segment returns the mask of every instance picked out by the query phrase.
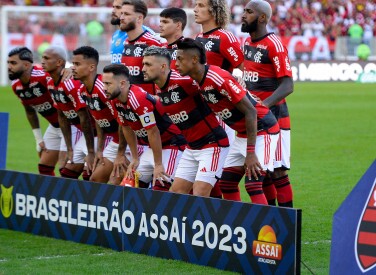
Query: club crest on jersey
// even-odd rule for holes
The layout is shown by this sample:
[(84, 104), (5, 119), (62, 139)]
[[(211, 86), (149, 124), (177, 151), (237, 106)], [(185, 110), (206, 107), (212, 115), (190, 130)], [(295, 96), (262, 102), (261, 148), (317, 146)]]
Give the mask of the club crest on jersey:
[(115, 46), (119, 46), (121, 43), (122, 39), (118, 38), (115, 43)]
[(173, 50), (171, 53), (171, 60), (176, 60), (177, 52), (177, 50)]
[(257, 63), (261, 63), (261, 59), (263, 55), (260, 51), (257, 51), (253, 58), (255, 59), (253, 60)]
[(206, 46), (204, 46), (206, 51), (211, 51), (214, 44), (213, 42), (209, 40), (205, 45)]
[(203, 94), (203, 96), (207, 102), (213, 103), (214, 104), (218, 103), (218, 101), (215, 95), (216, 94), (210, 93), (206, 93), (208, 94)]
[(359, 267), (363, 273), (367, 272), (376, 267), (376, 244), (374, 236), (376, 235), (376, 213), (375, 209), (376, 205), (376, 179), (375, 179), (370, 193), (366, 202), (364, 206), (363, 212), (359, 221), (358, 224), (355, 241), (355, 253), (357, 262)]
[(135, 48), (133, 53), (135, 57), (141, 57), (142, 56), (143, 50), (141, 47), (137, 47)]
[(179, 96), (179, 93), (177, 92), (171, 92), (171, 100), (175, 103), (180, 102), (178, 101), (182, 101), (181, 100)]

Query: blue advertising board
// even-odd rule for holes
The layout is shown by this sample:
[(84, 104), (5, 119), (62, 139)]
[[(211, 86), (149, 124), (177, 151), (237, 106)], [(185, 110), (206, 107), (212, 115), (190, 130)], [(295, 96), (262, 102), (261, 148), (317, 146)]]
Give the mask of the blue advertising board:
[(330, 274), (376, 274), (376, 162), (375, 160), (336, 212), (333, 219), (332, 240), (330, 268)]
[(6, 113), (0, 112), (0, 133), (1, 131), (0, 138), (0, 169), (5, 169), (6, 167), (7, 144), (8, 138), (9, 115), (9, 113)]
[(125, 250), (164, 258), (181, 260), (201, 265), (210, 266), (221, 269), (253, 274), (293, 274), (300, 273), (300, 256), (301, 210), (296, 209), (282, 208), (163, 192), (95, 183), (77, 180), (0, 170), (1, 197), (0, 228), (4, 228), (88, 244), (104, 246), (119, 251)]

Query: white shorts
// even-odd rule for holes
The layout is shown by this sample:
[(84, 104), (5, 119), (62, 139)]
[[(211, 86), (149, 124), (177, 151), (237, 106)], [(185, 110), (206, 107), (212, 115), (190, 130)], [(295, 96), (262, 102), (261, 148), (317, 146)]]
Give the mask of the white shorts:
[[(73, 149), (75, 148), (75, 146), (83, 135), (83, 132), (76, 127), (72, 125), (71, 128), (71, 137)], [(61, 142), (60, 149), (60, 151), (67, 151), (67, 147), (66, 145), (65, 138), (63, 138)]]
[[(146, 147), (144, 152), (141, 156), (139, 165), (137, 169), (140, 174), (139, 176), (139, 180), (146, 183), (150, 182), (153, 178), (154, 168), (155, 167), (154, 162), (154, 158), (152, 149), (150, 147)], [(166, 172), (172, 180), (175, 176), (175, 171), (183, 152), (177, 149), (162, 149), (162, 162)]]
[[(278, 139), (278, 135), (261, 135), (256, 137), (256, 141), (255, 150), (258, 160), (262, 167), (264, 171), (273, 171), (274, 169), (273, 160), (275, 153)], [(230, 150), (225, 161), (224, 168), (232, 167), (243, 166), (245, 161), (247, 144), (247, 138), (236, 137), (234, 142), (230, 146)]]
[(185, 149), (181, 158), (176, 172), (175, 177), (181, 178), (190, 182), (193, 183), (197, 181), (201, 181), (206, 182), (214, 186), (217, 180), (216, 176), (220, 173), (222, 173), (223, 166), (228, 152), (229, 152), (229, 147), (212, 147), (199, 150)]
[[(112, 141), (108, 143), (103, 152), (103, 156), (113, 163), (117, 155), (119, 144)], [(131, 161), (132, 157), (129, 147), (130, 146), (127, 146), (124, 154), (127, 158), (127, 159)], [(145, 146), (142, 146), (138, 145), (138, 154), (140, 157), (143, 152)]]
[(53, 150), (60, 151), (62, 140), (63, 142), (64, 138), (60, 128), (56, 128), (49, 124), (44, 134), (43, 139), (44, 142), (47, 149), (49, 150)]
[(282, 130), (281, 128), (280, 132), (277, 145), (276, 152), (274, 160), (274, 168), (279, 168), (290, 169), (290, 156), (291, 152), (290, 143), (291, 138), (290, 134), (290, 130)]
[[(73, 152), (73, 162), (78, 164), (82, 164), (85, 162), (84, 159), (88, 154), (88, 151), (85, 138), (83, 134), (74, 147)], [(97, 137), (94, 137), (94, 149), (98, 148), (97, 147)]]

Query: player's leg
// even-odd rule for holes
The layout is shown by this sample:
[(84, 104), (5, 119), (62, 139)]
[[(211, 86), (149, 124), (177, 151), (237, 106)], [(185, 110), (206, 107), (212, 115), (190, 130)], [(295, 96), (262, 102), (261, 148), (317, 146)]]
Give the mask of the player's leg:
[(209, 197), (212, 190), (217, 181), (216, 175), (220, 174), (225, 162), (226, 157), (229, 151), (229, 147), (213, 147), (200, 150), (195, 150), (197, 151), (195, 156), (199, 163), (197, 172), (193, 186), (193, 195)]
[(258, 160), (261, 165), (263, 170), (261, 175), (259, 175), (257, 179), (252, 176), (250, 179), (247, 175), (245, 178), (245, 184), (246, 190), (250, 197), (253, 203), (262, 204), (267, 205), (268, 203), (262, 187), (263, 185), (263, 181), (267, 171), (273, 171), (273, 159), (277, 142), (278, 136), (276, 135), (271, 135), (267, 134), (265, 135), (258, 135), (256, 139), (256, 147), (255, 149)]
[[(90, 177), (90, 181), (102, 183), (108, 183), (110, 179), (113, 169), (113, 163), (116, 157), (119, 145), (113, 141), (111, 141), (105, 148), (103, 152), (103, 162), (98, 164), (97, 165), (94, 170), (91, 176)], [(112, 183), (117, 185), (120, 184), (122, 178), (118, 178), (117, 181), (113, 179)]]
[(62, 135), (60, 128), (56, 128), (51, 125), (50, 124), (47, 128), (43, 138), (47, 150), (43, 150), (38, 164), (38, 169), (40, 174), (55, 176), (54, 170), (59, 158), (60, 147)]
[(274, 185), (277, 191), (277, 200), (279, 206), (288, 207), (293, 207), (293, 192), (289, 177), (287, 172), (290, 168), (290, 130), (281, 130), (280, 135), (280, 140), (279, 138), (276, 151), (275, 168), (271, 174)]
[[(211, 189), (210, 197), (215, 198), (223, 198), (222, 189), (221, 191), (220, 182), (221, 177), (224, 170), (223, 168), (218, 175), (217, 173), (217, 181), (214, 186), (212, 190)], [(236, 131), (231, 128), (227, 125), (217, 116), (217, 118), (220, 124), (224, 130), (225, 130), (229, 140), (229, 144), (233, 144), (234, 141), (236, 136)], [(240, 194), (239, 192), (239, 196), (240, 198)]]
[(263, 191), (268, 202), (268, 205), (276, 206), (277, 192), (275, 187), (271, 176), (269, 172), (267, 172), (264, 179), (262, 189), (263, 187)]
[(154, 166), (154, 159), (152, 150), (150, 147), (146, 147), (143, 153), (140, 158), (139, 165), (137, 169), (138, 175), (138, 181), (139, 188), (143, 188), (146, 189), (150, 187), (150, 184), (153, 178)]
[(240, 193), (238, 185), (241, 179), (243, 178), (245, 170), (244, 169), (245, 154), (246, 148), (246, 138), (242, 138), (236, 137), (234, 141), (231, 143), (228, 155), (227, 155), (222, 174), (219, 183), (224, 199), (236, 201), (241, 201)]
[(198, 167), (199, 162), (195, 158), (194, 152), (199, 150), (194, 150), (187, 148), (183, 152), (178, 164), (175, 175), (174, 180), (170, 189), (171, 192), (183, 194), (188, 194), (191, 192), (195, 178), (197, 173)]
[(196, 181), (193, 185), (193, 195), (196, 196), (209, 197), (215, 183), (213, 185), (207, 182), (203, 181)]
[[(73, 135), (72, 137), (72, 141), (78, 141), (74, 144), (73, 153), (73, 163), (69, 161), (66, 164), (63, 169), (59, 170), (62, 177), (77, 179), (78, 179), (81, 174), (82, 174), (84, 167), (84, 163), (85, 155), (86, 157), (88, 151), (87, 148), (85, 138), (82, 133), (78, 139), (78, 135), (73, 138)], [(89, 177), (84, 177), (83, 176), (84, 180), (89, 180)], [(94, 141), (96, 145), (96, 137)]]

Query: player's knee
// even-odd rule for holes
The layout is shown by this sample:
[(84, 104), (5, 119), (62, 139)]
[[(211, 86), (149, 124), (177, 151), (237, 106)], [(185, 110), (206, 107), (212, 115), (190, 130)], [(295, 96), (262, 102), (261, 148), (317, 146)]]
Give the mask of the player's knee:
[(279, 178), (285, 176), (287, 176), (287, 171), (285, 169), (281, 168), (275, 168), (273, 172), (272, 171), (271, 175), (273, 179)]

